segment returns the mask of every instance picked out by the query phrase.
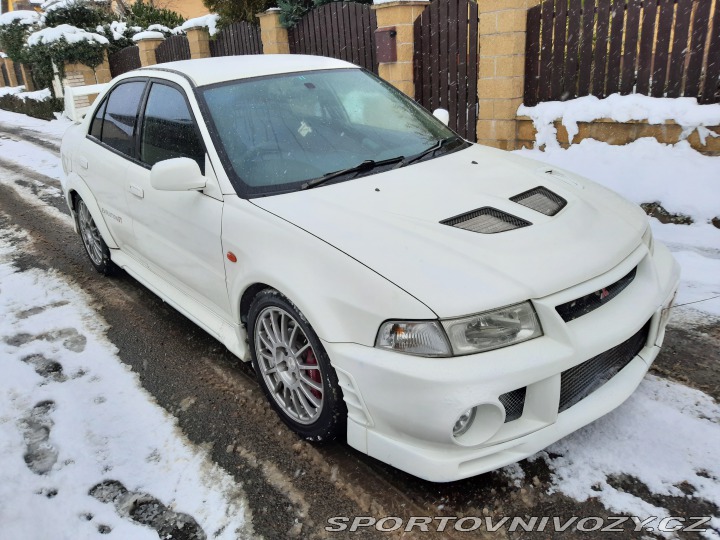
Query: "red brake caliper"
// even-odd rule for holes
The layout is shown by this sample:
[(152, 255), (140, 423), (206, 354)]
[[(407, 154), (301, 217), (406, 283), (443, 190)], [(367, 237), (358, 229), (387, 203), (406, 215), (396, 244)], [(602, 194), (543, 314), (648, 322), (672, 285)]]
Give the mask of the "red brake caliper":
[[(306, 356), (305, 361), (307, 365), (319, 365), (313, 351), (309, 346)], [(309, 375), (310, 379), (317, 383), (321, 385), (321, 378), (319, 370), (309, 370)], [(311, 389), (312, 394), (317, 398), (320, 399), (322, 396), (320, 391), (315, 389)]]

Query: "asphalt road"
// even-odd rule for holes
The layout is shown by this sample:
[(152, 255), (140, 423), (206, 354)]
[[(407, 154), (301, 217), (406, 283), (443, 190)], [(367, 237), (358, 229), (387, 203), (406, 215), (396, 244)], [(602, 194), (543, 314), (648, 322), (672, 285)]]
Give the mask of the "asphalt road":
[[(328, 533), (324, 529), (330, 516), (397, 516), (406, 519), (410, 516), (613, 516), (593, 499), (582, 504), (558, 494), (546, 494), (551, 475), (543, 460), (521, 463), (526, 479), (518, 484), (500, 472), (448, 484), (433, 484), (416, 479), (357, 452), (340, 443), (317, 447), (296, 438), (276, 417), (266, 403), (251, 370), (223, 348), (220, 344), (123, 272), (109, 279), (95, 273), (69, 223), (51, 216), (7, 184), (8, 180), (35, 194), (46, 205), (68, 213), (58, 192), (59, 181), (17, 165), (0, 156), (3, 181), (0, 185), (0, 228), (15, 224), (30, 237), (16, 253), (15, 264), (21, 268), (55, 269), (89, 295), (94, 309), (109, 324), (108, 339), (118, 347), (120, 359), (139, 375), (142, 384), (177, 421), (190, 440), (209, 449), (212, 459), (236, 478), (246, 493), (255, 534), (268, 539), (295, 538), (481, 537), (490, 533), (380, 533), (368, 528), (356, 533)], [(720, 369), (717, 362), (720, 340), (718, 324), (689, 330), (670, 327), (666, 340), (668, 345), (656, 362), (655, 372), (701, 389), (720, 399)], [(611, 480), (619, 487), (670, 510), (671, 516), (720, 515), (720, 510), (699, 499), (655, 496), (630, 476)], [(57, 145), (23, 130), (0, 124), (0, 135), (36, 144), (57, 151)], [(577, 532), (537, 533), (532, 537), (574, 538)], [(491, 535), (495, 538), (524, 536), (502, 530)], [(613, 537), (635, 538), (637, 533), (613, 533)]]

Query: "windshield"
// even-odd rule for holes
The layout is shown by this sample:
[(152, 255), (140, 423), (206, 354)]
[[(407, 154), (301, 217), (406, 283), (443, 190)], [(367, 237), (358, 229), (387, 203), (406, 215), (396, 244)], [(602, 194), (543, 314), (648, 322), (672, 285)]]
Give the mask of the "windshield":
[[(420, 154), (437, 145), (437, 150), (421, 157), (426, 159), (457, 148), (457, 144), (438, 144), (442, 141), (458, 139), (452, 131), (400, 92), (359, 68), (298, 73), (228, 82), (199, 89), (208, 111), (215, 141), (225, 165), (241, 195), (255, 196), (299, 189), (310, 180), (341, 171), (330, 183), (386, 170), (393, 165), (392, 160)], [(363, 164), (359, 170), (341, 172)]]

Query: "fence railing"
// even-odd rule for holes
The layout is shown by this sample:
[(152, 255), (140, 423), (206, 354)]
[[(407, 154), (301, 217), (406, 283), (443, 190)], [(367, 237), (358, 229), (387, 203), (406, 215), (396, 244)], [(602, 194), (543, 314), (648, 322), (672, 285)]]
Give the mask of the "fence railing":
[(189, 60), (191, 57), (189, 42), (187, 36), (177, 35), (166, 39), (159, 45), (155, 51), (157, 62), (161, 63), (182, 60)]
[(112, 78), (127, 72), (141, 67), (140, 55), (138, 46), (129, 46), (108, 56), (109, 66)]
[(210, 51), (212, 57), (253, 54), (263, 54), (263, 49), (259, 25), (243, 21), (231, 24), (220, 30), (213, 40), (210, 41)]
[(543, 101), (568, 99), (588, 95), (603, 97), (618, 92), (625, 94), (637, 93), (659, 97), (696, 97), (700, 103), (720, 102), (720, 0), (548, 0), (528, 10), (524, 103), (531, 106)]
[(294, 27), (289, 29), (289, 44), (291, 53), (327, 56), (344, 60), (361, 66), (375, 73), (379, 72), (376, 56), (374, 31), (377, 27), (376, 15), (369, 5), (352, 2), (332, 2), (309, 11)]

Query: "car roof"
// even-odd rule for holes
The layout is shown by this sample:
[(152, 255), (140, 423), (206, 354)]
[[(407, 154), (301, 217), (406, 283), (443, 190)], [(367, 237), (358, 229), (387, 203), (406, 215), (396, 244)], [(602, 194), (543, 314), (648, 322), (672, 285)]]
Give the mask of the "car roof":
[(288, 54), (263, 54), (261, 55), (241, 55), (187, 60), (164, 63), (142, 68), (138, 71), (150, 71), (154, 70), (171, 71), (181, 74), (189, 78), (198, 86), (202, 86), (240, 79), (296, 72), (333, 69), (358, 68), (353, 64), (340, 60), (319, 56)]

